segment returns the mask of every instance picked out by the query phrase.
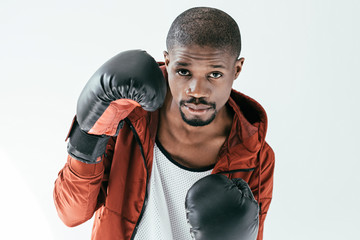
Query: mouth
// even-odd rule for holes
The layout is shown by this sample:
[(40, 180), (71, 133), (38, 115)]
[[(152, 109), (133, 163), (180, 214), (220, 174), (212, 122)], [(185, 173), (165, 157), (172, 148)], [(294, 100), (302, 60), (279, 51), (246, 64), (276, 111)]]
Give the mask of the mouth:
[(203, 104), (198, 104), (186, 103), (183, 105), (186, 110), (188, 110), (188, 112), (194, 115), (199, 115), (197, 116), (203, 115), (210, 111), (212, 108), (211, 106)]

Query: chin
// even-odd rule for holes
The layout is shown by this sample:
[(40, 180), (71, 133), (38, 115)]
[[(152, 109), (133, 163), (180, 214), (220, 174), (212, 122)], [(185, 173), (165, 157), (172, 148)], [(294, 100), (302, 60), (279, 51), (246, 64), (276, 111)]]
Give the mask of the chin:
[(204, 119), (195, 118), (191, 119), (187, 118), (183, 112), (181, 111), (180, 110), (181, 116), (182, 118), (185, 123), (191, 126), (196, 127), (200, 127), (208, 125), (214, 120), (216, 116), (216, 112), (213, 113), (209, 118), (204, 120)]

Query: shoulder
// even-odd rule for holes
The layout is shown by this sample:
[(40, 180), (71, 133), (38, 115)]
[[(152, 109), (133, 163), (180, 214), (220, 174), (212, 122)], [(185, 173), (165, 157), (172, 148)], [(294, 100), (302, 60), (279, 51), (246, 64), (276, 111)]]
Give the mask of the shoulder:
[(270, 166), (274, 166), (275, 162), (275, 155), (274, 151), (270, 145), (266, 142), (265, 142), (263, 147), (260, 152), (260, 160), (263, 167)]
[(136, 107), (127, 117), (134, 129), (140, 137), (143, 135), (149, 135), (152, 140), (154, 141), (157, 131), (159, 115), (159, 110), (153, 111), (155, 112), (150, 112), (146, 111), (140, 107)]

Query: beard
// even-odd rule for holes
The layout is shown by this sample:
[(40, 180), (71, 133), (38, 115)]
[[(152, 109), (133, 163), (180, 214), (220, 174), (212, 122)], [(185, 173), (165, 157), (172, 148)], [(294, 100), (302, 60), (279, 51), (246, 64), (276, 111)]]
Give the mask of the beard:
[[(216, 104), (211, 102), (208, 102), (201, 98), (197, 99), (198, 98), (192, 98), (188, 100), (187, 101), (183, 100), (180, 101), (179, 108), (180, 113), (182, 118), (184, 122), (191, 126), (195, 127), (199, 127), (208, 125), (209, 124), (215, 119), (217, 112), (216, 108)], [(187, 118), (183, 111), (182, 111), (181, 107), (185, 106), (186, 103), (198, 104), (202, 104), (210, 106), (210, 110), (214, 110), (213, 114), (211, 116), (204, 120), (199, 118), (200, 117), (190, 118), (192, 119)]]

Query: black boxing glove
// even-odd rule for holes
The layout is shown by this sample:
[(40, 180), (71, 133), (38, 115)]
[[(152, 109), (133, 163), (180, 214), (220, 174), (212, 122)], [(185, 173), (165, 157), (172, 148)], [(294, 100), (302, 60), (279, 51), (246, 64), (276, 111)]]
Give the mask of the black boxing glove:
[(109, 137), (117, 135), (123, 119), (136, 107), (140, 106), (147, 111), (154, 111), (162, 105), (165, 98), (167, 86), (163, 74), (155, 60), (147, 53), (141, 50), (130, 50), (118, 54), (101, 66), (89, 80), (80, 94), (77, 104), (76, 118), (69, 135), (68, 152), (71, 156), (81, 161), (89, 163), (94, 163), (99, 161), (104, 153)]
[(255, 240), (257, 237), (259, 221), (259, 207), (247, 183), (241, 179), (230, 179), (222, 175), (212, 174), (201, 179), (194, 184), (189, 190), (186, 196), (185, 204), (187, 221), (190, 225), (190, 232), (193, 238), (197, 240)]

